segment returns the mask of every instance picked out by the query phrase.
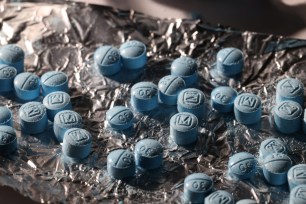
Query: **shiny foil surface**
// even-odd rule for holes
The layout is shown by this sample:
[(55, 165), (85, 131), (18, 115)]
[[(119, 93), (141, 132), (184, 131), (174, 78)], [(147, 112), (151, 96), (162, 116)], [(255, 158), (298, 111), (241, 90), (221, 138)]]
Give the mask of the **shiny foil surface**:
[[(182, 203), (183, 181), (186, 176), (195, 172), (204, 172), (213, 178), (215, 189), (223, 189), (232, 193), (237, 201), (243, 198), (252, 198), (261, 203), (288, 203), (289, 190), (287, 186), (271, 186), (266, 183), (259, 167), (255, 178), (247, 181), (231, 181), (227, 175), (227, 163), (230, 155), (244, 150), (258, 156), (259, 143), (272, 135), (286, 142), (289, 147), (289, 154), (295, 164), (305, 163), (305, 136), (302, 132), (292, 135), (282, 135), (274, 130), (271, 112), (275, 104), (275, 89), (277, 81), (289, 76), (298, 78), (306, 85), (306, 42), (277, 36), (239, 31), (224, 26), (212, 26), (200, 20), (159, 19), (131, 11), (127, 12), (115, 10), (111, 8), (72, 3), (62, 4), (36, 3), (1, 3), (1, 25), (0, 44), (17, 43), (26, 51), (26, 71), (34, 72), (39, 76), (50, 70), (59, 70), (68, 74), (73, 109), (82, 115), (85, 127), (93, 136), (93, 148), (89, 157), (78, 164), (64, 157), (61, 152), (61, 145), (56, 142), (51, 121), (47, 132), (37, 135), (26, 135), (20, 132), (18, 117), (18, 109), (22, 104), (12, 96), (1, 96), (1, 105), (6, 105), (13, 110), (18, 139), (18, 152), (8, 157), (0, 157), (0, 184), (11, 187), (38, 202), (60, 203)], [(206, 94), (208, 111), (207, 116), (200, 124), (198, 143), (191, 147), (177, 147), (169, 137), (169, 119), (177, 111), (175, 107), (160, 105), (159, 110), (146, 114), (135, 113), (135, 125), (132, 131), (118, 132), (111, 131), (105, 121), (105, 112), (115, 105), (130, 106), (130, 90), (133, 84), (140, 81), (150, 81), (157, 84), (160, 78), (170, 73), (170, 65), (173, 60), (182, 55), (187, 55), (196, 59), (199, 66), (198, 72), (200, 76), (198, 87)], [(164, 145), (164, 162), (160, 170), (144, 172), (138, 171), (135, 178), (122, 181), (109, 179), (106, 169), (106, 157), (110, 151), (119, 148), (134, 150), (136, 142), (144, 138), (155, 138)], [(93, 66), (93, 53), (97, 47), (108, 44), (119, 47), (121, 43), (133, 39), (140, 40), (147, 45), (148, 62), (145, 70), (137, 72), (124, 72), (109, 78), (99, 75)], [(236, 122), (232, 114), (221, 115), (210, 108), (210, 94), (212, 89), (221, 84), (229, 84), (240, 92), (253, 92), (262, 98), (263, 112), (261, 123), (246, 127)], [(217, 52), (224, 47), (235, 47), (241, 49), (245, 56), (245, 68), (240, 79), (224, 79), (216, 74), (214, 64)]]

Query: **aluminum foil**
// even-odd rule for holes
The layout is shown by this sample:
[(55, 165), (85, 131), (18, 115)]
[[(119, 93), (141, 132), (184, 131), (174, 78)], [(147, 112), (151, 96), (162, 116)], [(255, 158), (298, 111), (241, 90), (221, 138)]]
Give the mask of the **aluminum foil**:
[[(25, 135), (21, 133), (18, 121), (18, 110), (21, 104), (9, 97), (1, 97), (0, 105), (5, 105), (13, 109), (16, 130), (18, 135), (18, 152), (8, 157), (0, 157), (0, 184), (12, 187), (22, 194), (39, 202), (60, 203), (182, 203), (183, 181), (186, 176), (195, 172), (204, 172), (213, 178), (216, 189), (223, 189), (232, 193), (236, 200), (244, 198), (252, 198), (262, 203), (287, 203), (289, 192), (287, 185), (277, 187), (268, 185), (265, 181), (259, 167), (256, 178), (248, 181), (231, 181), (227, 175), (227, 164), (229, 156), (237, 152), (246, 151), (257, 155), (260, 142), (268, 137), (275, 136), (286, 142), (289, 147), (289, 154), (295, 163), (305, 163), (305, 136), (301, 132), (293, 135), (283, 135), (273, 130), (271, 111), (275, 103), (275, 87), (278, 80), (288, 76), (297, 77), (306, 85), (306, 41), (285, 38), (278, 36), (239, 31), (227, 27), (210, 25), (200, 20), (159, 19), (131, 11), (124, 12), (105, 7), (94, 7), (82, 4), (17, 3), (13, 4), (1, 3), (0, 9), (1, 27), (0, 44), (17, 43), (26, 51), (26, 70), (41, 76), (44, 72), (51, 70), (60, 70), (68, 74), (73, 108), (82, 115), (85, 127), (93, 136), (93, 147), (89, 158), (79, 163), (75, 163), (62, 156), (61, 145), (57, 143), (54, 137), (51, 122), (46, 133), (35, 135)], [(188, 55), (196, 58), (199, 65), (199, 88), (205, 93), (209, 107), (210, 92), (215, 86), (224, 83), (236, 88), (240, 92), (253, 92), (262, 98), (263, 114), (261, 123), (247, 127), (236, 122), (232, 114), (221, 115), (209, 108), (206, 119), (201, 121), (199, 138), (196, 146), (183, 148), (176, 146), (169, 138), (169, 118), (176, 112), (176, 108), (161, 105), (159, 111), (145, 115), (136, 113), (134, 130), (129, 132), (115, 132), (110, 130), (105, 123), (105, 112), (116, 104), (130, 106), (130, 88), (135, 82), (147, 80), (158, 84), (160, 78), (170, 73), (170, 65), (173, 60), (182, 55)], [(123, 181), (110, 180), (106, 170), (106, 158), (109, 152), (117, 148), (127, 148), (133, 150), (136, 142), (143, 138), (155, 138), (164, 145), (164, 165), (159, 171), (149, 172), (138, 172), (135, 178)], [(110, 78), (99, 75), (93, 67), (93, 53), (97, 47), (106, 44), (117, 46), (130, 39), (140, 40), (147, 45), (149, 61), (144, 72), (126, 73)], [(231, 46), (240, 48), (245, 55), (245, 67), (241, 79), (225, 79), (213, 75), (216, 53), (222, 48)]]

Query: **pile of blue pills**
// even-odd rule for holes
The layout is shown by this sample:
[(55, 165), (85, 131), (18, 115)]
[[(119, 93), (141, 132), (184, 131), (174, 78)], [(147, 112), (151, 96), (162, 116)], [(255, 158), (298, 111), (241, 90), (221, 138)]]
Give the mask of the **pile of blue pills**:
[[(90, 133), (82, 128), (82, 117), (77, 113), (72, 110), (72, 106), (70, 100), (68, 82), (68, 76), (64, 73), (60, 71), (50, 71), (43, 74), (41, 78), (33, 73), (28, 72), (24, 72), (24, 63), (25, 53), (21, 48), (14, 44), (11, 44), (0, 47), (0, 95), (14, 94), (16, 99), (23, 104), (19, 109), (18, 116), (18, 121), (22, 133), (35, 135), (43, 133), (48, 129), (49, 121), (53, 122), (53, 126), (54, 134), (58, 141), (63, 143), (62, 147), (62, 151), (64, 155), (74, 159), (84, 159), (90, 154), (92, 143), (92, 137)], [(0, 135), (1, 139), (0, 154), (9, 154), (14, 152), (17, 148), (17, 140), (14, 128), (13, 114), (6, 106), (0, 106)], [(103, 61), (101, 61), (102, 65), (113, 62), (115, 58), (109, 56)], [(112, 54), (111, 50), (109, 53)]]
[[(18, 119), (22, 133), (31, 134), (40, 134), (47, 130), (49, 122), (53, 122), (53, 129), (55, 137), (62, 146), (62, 153), (69, 158), (80, 160), (87, 158), (91, 153), (93, 138), (90, 132), (82, 128), (82, 116), (73, 110), (69, 93), (68, 77), (65, 73), (58, 71), (51, 71), (44, 73), (41, 77), (29, 72), (24, 72), (24, 51), (16, 45), (8, 45), (0, 48), (0, 93), (12, 92), (24, 104), (20, 107)], [(197, 87), (199, 75), (197, 71), (199, 67), (197, 61), (188, 56), (182, 56), (173, 60), (170, 69), (171, 73), (161, 78), (157, 85), (148, 81), (135, 83), (130, 89), (130, 108), (125, 106), (114, 106), (106, 112), (106, 121), (109, 127), (117, 131), (124, 131), (134, 127), (136, 116), (135, 111), (140, 113), (157, 110), (160, 104), (177, 107), (177, 113), (171, 117), (169, 135), (175, 144), (184, 147), (197, 142), (199, 135), (198, 128), (208, 111), (206, 95)], [(306, 198), (300, 195), (306, 191), (306, 164), (294, 165), (288, 154), (288, 148), (282, 140), (275, 138), (269, 138), (261, 142), (258, 159), (248, 152), (240, 152), (232, 155), (228, 162), (228, 176), (236, 180), (247, 180), (253, 178), (257, 172), (258, 167), (262, 168), (262, 175), (269, 184), (276, 186), (288, 183), (290, 190), (290, 203), (303, 203)], [(107, 159), (107, 172), (112, 179), (124, 179), (135, 176), (139, 169), (153, 172), (163, 167), (164, 147), (159, 141), (152, 139), (140, 139), (131, 150), (121, 148), (109, 152)], [(273, 120), (275, 129), (284, 134), (292, 134), (303, 129), (306, 133), (306, 114), (303, 115), (304, 95), (304, 84), (297, 79), (287, 78), (278, 82), (276, 89), (276, 102), (273, 112)], [(110, 76), (117, 74), (123, 69), (131, 71), (140, 70), (146, 67), (147, 59), (147, 49), (145, 44), (135, 39), (124, 43), (118, 48), (108, 45), (101, 46), (94, 53), (94, 66), (101, 75)], [(245, 125), (250, 125), (261, 121), (262, 109), (261, 99), (253, 93), (238, 93), (234, 88), (227, 86), (220, 86), (212, 90), (210, 104), (212, 109), (223, 114), (232, 112), (239, 123)], [(184, 181), (183, 200), (189, 203), (235, 203), (233, 195), (226, 191), (214, 189), (213, 179), (204, 173), (195, 173), (187, 176)], [(244, 55), (238, 48), (224, 48), (218, 52), (216, 62), (217, 71), (224, 77), (233, 77), (238, 76), (242, 73), (244, 66)], [(18, 147), (12, 112), (6, 106), (0, 106), (0, 155), (14, 154)], [(241, 204), (246, 203), (258, 203), (254, 200), (246, 199), (236, 202)]]

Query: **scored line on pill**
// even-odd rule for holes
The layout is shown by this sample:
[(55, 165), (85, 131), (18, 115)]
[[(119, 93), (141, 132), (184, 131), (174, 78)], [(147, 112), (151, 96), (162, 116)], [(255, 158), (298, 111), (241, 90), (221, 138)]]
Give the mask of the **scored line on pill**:
[(242, 160), (240, 160), (235, 163), (231, 164), (231, 166), (233, 166), (237, 164), (238, 163), (242, 162), (246, 160), (252, 160), (254, 158), (249, 157), (251, 158), (246, 158)]
[(125, 111), (128, 111), (128, 109), (124, 109), (126, 110), (122, 110), (118, 112), (109, 119), (110, 120), (111, 120), (119, 114)]
[(278, 163), (280, 161), (287, 162), (291, 163), (290, 160), (282, 159), (278, 158), (274, 158), (278, 160), (274, 160), (263, 163), (265, 164), (269, 164), (269, 163), (277, 161)]
[(228, 57), (229, 57), (232, 52), (237, 51), (234, 49), (232, 49), (223, 60), (224, 63)]
[(115, 165), (116, 167), (119, 161), (120, 161), (122, 156), (123, 156), (126, 151), (122, 151), (122, 152), (115, 163), (114, 167)]
[(49, 79), (58, 75), (62, 75), (62, 73), (57, 73), (53, 75), (51, 75), (44, 80), (43, 83), (48, 81)]
[(22, 90), (29, 79), (32, 75), (30, 73), (28, 77), (27, 75), (27, 77), (24, 81), (21, 87)]
[(104, 55), (102, 59), (102, 61), (101, 59), (99, 63), (102, 64), (103, 64), (103, 62), (105, 58), (112, 48), (111, 46), (110, 46)]
[(168, 84), (168, 85), (165, 90), (164, 93), (166, 93), (172, 83), (177, 79), (179, 78), (173, 78)]

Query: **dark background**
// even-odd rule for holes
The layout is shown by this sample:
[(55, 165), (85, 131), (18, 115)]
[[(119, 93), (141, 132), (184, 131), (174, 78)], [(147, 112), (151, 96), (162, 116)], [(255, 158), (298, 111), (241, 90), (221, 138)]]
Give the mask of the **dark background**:
[[(248, 30), (256, 32), (276, 34), (277, 35), (283, 35), (296, 38), (306, 39), (306, 0), (269, 0), (234, 0), (230, 1), (226, 0), (205, 0), (201, 1), (195, 0), (184, 1), (172, 0), (159, 0), (143, 1), (133, 0), (127, 1), (111, 0), (82, 0), (88, 2), (93, 2), (97, 4), (112, 6), (122, 9), (133, 9), (140, 12), (144, 12), (157, 17), (164, 18), (170, 17), (177, 18), (201, 18), (213, 25), (220, 24), (230, 26), (242, 30)], [(14, 190), (8, 187), (0, 187), (0, 195), (1, 203), (8, 203), (12, 204), (17, 203), (21, 203), (25, 204), (36, 203), (28, 198), (24, 197)], [(96, 9), (100, 9), (102, 8), (97, 6)]]

